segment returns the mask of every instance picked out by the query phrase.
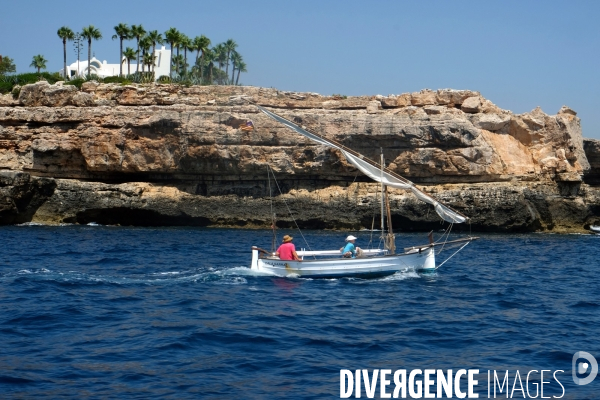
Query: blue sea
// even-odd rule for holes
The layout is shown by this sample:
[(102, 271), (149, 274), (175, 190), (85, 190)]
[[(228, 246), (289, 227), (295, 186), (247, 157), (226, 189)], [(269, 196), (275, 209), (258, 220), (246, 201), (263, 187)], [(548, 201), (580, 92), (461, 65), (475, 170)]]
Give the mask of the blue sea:
[[(530, 370), (529, 390), (533, 397), (544, 369), (544, 397), (554, 396), (568, 399), (600, 399), (600, 376), (587, 386), (575, 385), (571, 376), (573, 354), (582, 350), (600, 358), (600, 236), (539, 234), (483, 235), (434, 273), (422, 274), (408, 270), (382, 279), (338, 279), (316, 280), (257, 275), (249, 271), (251, 244), (270, 249), (271, 231), (194, 228), (135, 228), (100, 226), (13, 226), (0, 228), (2, 255), (0, 262), (0, 398), (95, 399), (319, 399), (340, 397), (340, 370), (372, 370), (479, 369), (477, 393), (487, 399), (487, 371), (497, 371), (501, 380), (509, 370), (508, 384), (512, 391), (518, 370), (524, 387)], [(340, 248), (347, 232), (302, 231), (311, 248)], [(397, 247), (426, 243), (425, 234), (399, 234)], [(358, 246), (368, 242), (369, 232), (350, 232), (359, 237)], [(297, 247), (305, 247), (299, 232), (284, 231), (294, 236)], [(524, 398), (518, 384), (512, 398)]]

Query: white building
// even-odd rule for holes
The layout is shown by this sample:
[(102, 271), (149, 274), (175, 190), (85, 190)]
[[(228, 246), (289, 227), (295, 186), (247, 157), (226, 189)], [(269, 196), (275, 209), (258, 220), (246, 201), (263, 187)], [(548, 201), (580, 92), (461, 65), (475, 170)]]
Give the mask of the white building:
[[(106, 60), (101, 62), (93, 56), (91, 60), (90, 73), (101, 77), (118, 76), (121, 68), (119, 64), (108, 64)], [(164, 75), (169, 76), (169, 69), (171, 50), (165, 48), (163, 45), (162, 48), (155, 50), (155, 63), (154, 70), (156, 79)], [(88, 59), (77, 61), (67, 66), (67, 74), (71, 77), (80, 76), (84, 76), (88, 74)], [(127, 76), (128, 70), (127, 60), (123, 57), (123, 74)], [(129, 67), (132, 74), (136, 72), (137, 64), (132, 62)], [(140, 71), (142, 70), (142, 66), (140, 64)], [(144, 69), (148, 69), (146, 65)]]

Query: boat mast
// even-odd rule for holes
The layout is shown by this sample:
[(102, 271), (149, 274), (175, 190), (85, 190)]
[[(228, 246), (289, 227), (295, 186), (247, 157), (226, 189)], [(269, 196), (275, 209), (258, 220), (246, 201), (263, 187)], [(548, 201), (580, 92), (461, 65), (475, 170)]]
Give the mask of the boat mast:
[[(380, 149), (381, 153), (380, 157), (381, 169), (381, 221), (381, 236), (383, 240), (385, 236), (384, 214), (384, 190), (385, 186), (383, 182), (384, 157), (383, 152), (381, 147)], [(384, 242), (385, 244), (385, 239)]]
[(387, 239), (387, 248), (390, 250), (391, 254), (395, 254), (395, 236), (393, 233), (392, 226), (391, 213), (387, 186), (385, 186), (385, 201), (387, 217), (388, 228)]
[[(383, 151), (381, 147), (380, 149), (381, 153), (380, 157), (381, 169), (381, 192), (382, 196), (381, 203), (381, 221), (382, 237), (384, 240), (384, 247), (389, 250), (391, 254), (395, 254), (395, 239), (392, 228), (391, 212), (390, 207), (388, 194), (388, 190), (387, 186), (383, 184), (383, 170), (385, 167), (385, 161)], [(388, 231), (385, 235), (384, 225), (384, 203), (385, 205), (385, 213), (387, 217), (387, 221)]]
[(274, 212), (273, 211), (273, 200), (271, 187), (270, 180), (270, 168), (267, 164), (268, 182), (268, 186), (270, 198), (271, 214), (272, 222), (271, 226), (272, 230), (272, 241), (271, 252), (274, 253), (276, 248), (277, 239), (276, 238), (276, 216)]

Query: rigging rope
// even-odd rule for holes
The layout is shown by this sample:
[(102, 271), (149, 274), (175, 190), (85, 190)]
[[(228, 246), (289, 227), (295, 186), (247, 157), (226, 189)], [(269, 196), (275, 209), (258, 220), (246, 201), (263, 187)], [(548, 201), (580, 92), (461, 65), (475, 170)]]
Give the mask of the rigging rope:
[(459, 252), (466, 246), (470, 243), (472, 242), (470, 241), (468, 241), (463, 245), (455, 252), (454, 253), (435, 268), (436, 270), (446, 263), (449, 260), (455, 255)]
[[(304, 241), (307, 247), (311, 252), (313, 250), (312, 249), (303, 235), (302, 232), (293, 216), (291, 211), (284, 197), (281, 189), (275, 177), (274, 172), (271, 167), (270, 171), (273, 177), (275, 183), (278, 189), (284, 203), (285, 204), (289, 214), (298, 230), (300, 235)], [(316, 259), (315, 255), (312, 257)]]
[(448, 241), (449, 235), (452, 229), (453, 225), (452, 223), (451, 223), (442, 235), (440, 239), (436, 242), (439, 243), (446, 235), (446, 237), (441, 248), (438, 252), (437, 255), (441, 254), (444, 249), (445, 246)]
[[(375, 200), (374, 204), (377, 206), (373, 208), (373, 212), (372, 223), (370, 233), (370, 239), (367, 245), (368, 249), (373, 249), (373, 238), (374, 228), (375, 218), (377, 213), (378, 197), (379, 192), (375, 190)], [(382, 243), (382, 238), (380, 235), (380, 239), (377, 248), (378, 249), (381, 247)]]

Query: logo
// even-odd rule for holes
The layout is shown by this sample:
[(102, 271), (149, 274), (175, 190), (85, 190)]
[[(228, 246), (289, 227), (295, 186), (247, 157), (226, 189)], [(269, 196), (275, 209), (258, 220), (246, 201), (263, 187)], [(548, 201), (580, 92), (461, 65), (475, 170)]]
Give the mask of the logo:
[[(586, 385), (590, 383), (594, 380), (597, 375), (598, 371), (598, 364), (595, 358), (589, 353), (583, 351), (579, 351), (573, 355), (572, 364), (572, 377), (575, 384), (580, 385)], [(576, 375), (582, 375), (588, 372), (591, 365), (591, 370), (588, 376), (584, 378), (580, 378)], [(576, 363), (580, 359), (584, 359), (587, 361), (583, 362)]]

